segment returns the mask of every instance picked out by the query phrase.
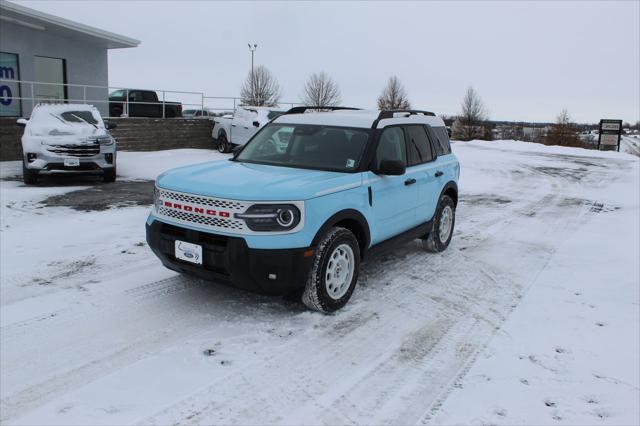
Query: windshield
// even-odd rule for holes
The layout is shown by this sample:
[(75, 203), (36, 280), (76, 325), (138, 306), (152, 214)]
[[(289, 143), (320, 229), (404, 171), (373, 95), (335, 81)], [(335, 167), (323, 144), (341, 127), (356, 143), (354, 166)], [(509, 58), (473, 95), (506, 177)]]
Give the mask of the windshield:
[(77, 123), (81, 123), (86, 122), (93, 125), (98, 124), (98, 120), (94, 116), (91, 111), (66, 111), (61, 113), (60, 116), (64, 121), (68, 122)]
[(184, 110), (182, 114), (185, 115), (195, 115), (196, 111), (195, 109), (187, 109), (189, 110)]
[(358, 167), (370, 134), (369, 129), (361, 129), (329, 126), (292, 124), (269, 124), (262, 129), (246, 146), (237, 157), (237, 161), (280, 166), (344, 172), (354, 172)]

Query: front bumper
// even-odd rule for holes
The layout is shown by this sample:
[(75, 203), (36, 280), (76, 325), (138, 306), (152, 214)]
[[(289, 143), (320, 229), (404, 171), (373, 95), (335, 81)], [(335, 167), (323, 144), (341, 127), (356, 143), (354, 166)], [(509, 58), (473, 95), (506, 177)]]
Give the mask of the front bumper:
[[(155, 220), (146, 224), (146, 239), (151, 249), (162, 262), (164, 266), (175, 271), (210, 280), (226, 282), (236, 287), (267, 294), (285, 294), (293, 292), (304, 287), (314, 258), (309, 255), (309, 248), (284, 249), (250, 249), (243, 238), (226, 236), (188, 229)], [(177, 259), (174, 254), (176, 240), (202, 245), (203, 251), (203, 265), (198, 265)]]
[[(36, 171), (41, 175), (64, 174), (71, 173), (94, 174), (102, 174), (107, 170), (116, 167), (116, 151), (115, 146), (101, 147), (99, 154), (86, 157), (62, 156), (50, 153), (43, 149), (35, 152), (36, 158), (29, 162), (27, 160), (27, 151), (23, 160), (25, 165), (29, 170)], [(77, 158), (79, 161), (79, 166), (64, 166), (64, 158)]]

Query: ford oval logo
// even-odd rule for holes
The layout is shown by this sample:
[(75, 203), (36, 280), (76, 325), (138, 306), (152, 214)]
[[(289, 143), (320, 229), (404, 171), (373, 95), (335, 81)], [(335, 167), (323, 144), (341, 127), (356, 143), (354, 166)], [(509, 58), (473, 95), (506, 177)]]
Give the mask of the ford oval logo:
[(193, 258), (195, 257), (193, 253), (189, 252), (186, 252), (185, 250), (184, 255), (185, 257), (189, 258)]

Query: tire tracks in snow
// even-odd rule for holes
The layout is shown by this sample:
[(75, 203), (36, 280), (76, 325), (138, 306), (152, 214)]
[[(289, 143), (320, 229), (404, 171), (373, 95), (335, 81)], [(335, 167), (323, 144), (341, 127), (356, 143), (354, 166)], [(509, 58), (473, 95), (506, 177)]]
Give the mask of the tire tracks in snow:
[[(473, 262), (473, 250), (484, 251), (488, 240), (494, 239), (515, 221), (539, 221), (524, 214), (514, 216), (511, 210), (492, 220), (493, 228), (463, 252), (446, 253), (434, 256), (420, 252), (414, 244), (389, 261), (375, 262), (364, 267), (364, 285), (356, 293), (347, 317), (325, 325), (323, 334), (312, 336), (314, 341), (323, 343), (300, 347), (294, 340), (263, 363), (259, 363), (213, 383), (176, 404), (140, 421), (141, 424), (174, 422), (193, 424), (207, 422), (227, 423), (236, 421), (296, 424), (314, 419), (318, 423), (405, 423), (418, 421), (432, 403), (438, 406), (438, 397), (467, 370), (477, 355), (506, 318), (526, 289), (526, 284), (514, 285), (516, 278), (481, 262)], [(538, 200), (516, 204), (515, 209), (524, 213), (536, 209), (540, 215), (557, 211), (558, 196), (552, 193)], [(348, 365), (355, 362), (354, 371), (346, 372), (338, 368), (318, 379), (306, 371), (289, 371), (290, 366), (299, 364), (312, 366), (320, 371), (331, 370), (326, 363), (343, 363)], [(430, 308), (433, 315), (425, 316), (421, 326), (398, 327), (406, 316), (416, 316)], [(394, 305), (391, 313), (367, 312), (373, 299), (380, 299)], [(283, 377), (289, 377), (287, 394), (298, 396), (285, 401), (272, 397), (283, 393), (274, 385)], [(441, 285), (446, 280), (449, 291), (433, 292), (433, 285), (424, 284), (424, 274), (443, 277), (434, 285)], [(465, 261), (476, 263), (476, 273), (446, 274)], [(501, 282), (504, 297), (496, 302), (485, 297)], [(352, 354), (362, 352), (360, 348), (368, 348), (370, 352), (364, 359), (352, 360)], [(390, 352), (386, 342), (393, 342), (395, 333), (404, 336)], [(562, 229), (565, 220), (574, 220), (573, 211), (556, 221)], [(554, 252), (550, 248), (541, 260), (541, 269)], [(483, 284), (473, 288), (464, 287), (467, 282), (479, 282)], [(250, 408), (245, 402), (247, 395), (254, 394)], [(256, 396), (252, 389), (260, 389), (260, 395)], [(327, 350), (339, 346), (339, 351)], [(555, 235), (557, 229), (547, 231)], [(450, 284), (458, 281), (458, 288)], [(212, 401), (213, 395), (222, 395)]]

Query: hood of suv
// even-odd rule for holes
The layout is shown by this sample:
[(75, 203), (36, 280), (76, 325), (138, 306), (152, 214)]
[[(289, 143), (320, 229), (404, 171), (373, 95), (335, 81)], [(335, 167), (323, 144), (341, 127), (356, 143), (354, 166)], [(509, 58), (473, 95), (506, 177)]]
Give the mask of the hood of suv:
[(361, 183), (360, 173), (343, 173), (262, 165), (223, 160), (178, 168), (165, 172), (158, 177), (157, 184), (162, 188), (186, 193), (217, 197), (237, 200), (256, 201), (291, 201), (307, 199), (356, 186)]

